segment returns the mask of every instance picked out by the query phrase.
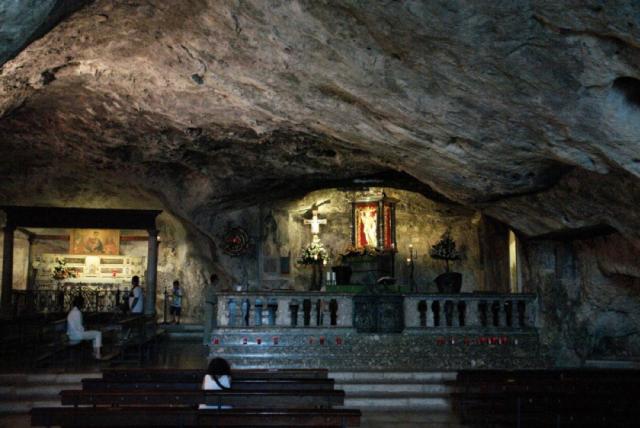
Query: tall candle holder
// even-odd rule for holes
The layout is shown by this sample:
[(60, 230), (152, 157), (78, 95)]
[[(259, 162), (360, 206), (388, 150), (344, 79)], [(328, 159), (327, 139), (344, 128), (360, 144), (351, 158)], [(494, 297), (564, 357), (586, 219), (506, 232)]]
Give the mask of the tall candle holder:
[(406, 261), (409, 273), (409, 280), (410, 292), (414, 293), (417, 292), (417, 288), (416, 283), (414, 278), (415, 262), (417, 258), (417, 250), (413, 249), (413, 245), (409, 245), (409, 256)]

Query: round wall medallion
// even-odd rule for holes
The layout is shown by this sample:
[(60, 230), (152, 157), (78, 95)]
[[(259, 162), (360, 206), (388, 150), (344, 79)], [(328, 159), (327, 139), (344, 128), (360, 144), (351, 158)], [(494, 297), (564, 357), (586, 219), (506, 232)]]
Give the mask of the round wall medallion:
[(239, 256), (244, 254), (248, 251), (249, 243), (249, 237), (247, 233), (243, 228), (239, 227), (233, 227), (228, 229), (223, 238), (223, 249), (224, 253), (233, 256)]

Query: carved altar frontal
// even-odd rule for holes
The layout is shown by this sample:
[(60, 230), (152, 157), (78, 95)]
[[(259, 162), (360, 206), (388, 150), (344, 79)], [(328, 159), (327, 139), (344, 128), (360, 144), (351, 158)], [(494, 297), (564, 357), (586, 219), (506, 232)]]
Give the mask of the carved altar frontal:
[(341, 370), (451, 370), (469, 368), (540, 368), (548, 366), (539, 348), (538, 336), (535, 330), (523, 332), (473, 331), (452, 330), (445, 332), (406, 331), (400, 334), (384, 334), (358, 333), (352, 329), (311, 329), (295, 330), (283, 328), (265, 328), (259, 331), (253, 330), (219, 329), (214, 331), (210, 345), (210, 357), (222, 357), (230, 361), (233, 367), (268, 368), (298, 367), (303, 368), (324, 367)]
[(219, 356), (230, 360), (235, 367), (324, 367), (347, 370), (406, 370), (484, 368), (540, 368), (548, 366), (540, 348), (536, 326), (537, 305), (535, 295), (440, 294), (378, 295), (374, 298), (388, 297), (387, 302), (366, 306), (380, 317), (367, 325), (381, 327), (374, 332), (365, 332), (358, 328), (362, 312), (358, 302), (364, 297), (367, 304), (372, 296), (301, 292), (272, 292), (268, 294), (254, 293), (226, 293), (218, 295), (217, 326), (209, 339), (210, 357)]

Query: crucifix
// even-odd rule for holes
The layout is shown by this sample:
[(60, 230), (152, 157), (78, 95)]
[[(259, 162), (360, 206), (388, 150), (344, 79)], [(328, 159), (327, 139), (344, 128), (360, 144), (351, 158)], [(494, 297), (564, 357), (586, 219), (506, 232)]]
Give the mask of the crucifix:
[(311, 232), (315, 239), (316, 238), (320, 231), (320, 225), (323, 224), (327, 224), (327, 220), (325, 219), (319, 219), (318, 216), (318, 210), (313, 210), (312, 212), (313, 216), (311, 220), (306, 219), (304, 220), (304, 224), (309, 225), (311, 225)]

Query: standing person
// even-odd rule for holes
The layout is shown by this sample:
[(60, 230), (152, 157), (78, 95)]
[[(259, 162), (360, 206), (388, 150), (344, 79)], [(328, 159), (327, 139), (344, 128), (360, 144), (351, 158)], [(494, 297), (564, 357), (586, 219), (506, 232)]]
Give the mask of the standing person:
[(205, 296), (204, 311), (204, 318), (203, 322), (204, 326), (203, 344), (207, 345), (211, 339), (211, 331), (216, 326), (217, 308), (218, 299), (216, 293), (216, 288), (218, 281), (218, 275), (214, 273), (210, 275), (210, 281), (204, 285), (204, 291)]
[[(204, 390), (227, 390), (231, 388), (231, 369), (229, 363), (225, 360), (221, 358), (213, 358), (209, 363), (207, 373), (203, 379), (202, 388)], [(214, 408), (221, 409), (230, 408), (232, 406), (224, 405), (215, 405), (211, 406), (204, 404), (200, 404), (199, 409)]]
[(79, 295), (73, 299), (73, 307), (69, 312), (67, 318), (67, 334), (71, 342), (79, 342), (83, 340), (92, 340), (93, 344), (94, 356), (97, 360), (101, 358), (102, 337), (102, 332), (95, 330), (85, 330), (83, 324), (83, 319), (81, 310), (84, 304), (83, 296)]
[(133, 286), (129, 295), (129, 307), (132, 314), (143, 314), (143, 295), (138, 276), (133, 276), (131, 281)]
[(170, 313), (173, 317), (173, 324), (179, 324), (180, 322), (181, 310), (183, 293), (178, 280), (174, 280), (173, 284), (172, 297), (170, 309)]

